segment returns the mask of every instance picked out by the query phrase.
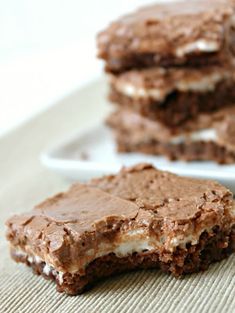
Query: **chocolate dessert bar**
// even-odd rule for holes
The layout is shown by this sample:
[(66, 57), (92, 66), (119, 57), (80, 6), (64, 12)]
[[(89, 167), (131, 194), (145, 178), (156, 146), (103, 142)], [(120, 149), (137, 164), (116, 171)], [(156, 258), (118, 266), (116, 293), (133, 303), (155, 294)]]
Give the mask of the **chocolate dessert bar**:
[(202, 112), (211, 112), (235, 104), (235, 70), (220, 66), (208, 66), (206, 67), (197, 69), (193, 68), (152, 68), (138, 71), (134, 70), (115, 76), (111, 76), (110, 81), (111, 89), (110, 96), (110, 100), (122, 108), (127, 108), (151, 119), (159, 121), (168, 126), (172, 127), (183, 124), (184, 122), (193, 118)]
[(234, 251), (235, 238), (234, 234), (235, 216), (234, 206), (231, 192), (217, 182), (183, 178), (167, 172), (160, 171), (147, 164), (140, 164), (130, 168), (123, 169), (116, 175), (93, 180), (86, 184), (75, 184), (67, 192), (61, 193), (38, 205), (31, 212), (11, 217), (7, 223), (7, 238), (10, 243), (12, 257), (15, 261), (24, 263), (31, 267), (35, 273), (56, 281), (58, 291), (73, 295), (80, 293), (100, 279), (115, 274), (136, 269), (147, 268), (159, 268), (176, 276), (204, 270), (213, 262), (218, 261), (226, 257)]
[(98, 56), (106, 61), (106, 70), (115, 73), (119, 73), (131, 69), (158, 66), (175, 66), (184, 65), (188, 66), (232, 63), (235, 53), (235, 46), (234, 42), (235, 34), (235, 4), (234, 0), (197, 0), (193, 1), (172, 2), (153, 5), (145, 7), (114, 22), (106, 29), (98, 35)]
[(186, 161), (205, 160), (211, 160), (223, 164), (235, 163), (235, 107), (221, 110), (212, 114), (201, 114), (193, 120), (191, 120), (179, 127), (173, 128), (169, 128), (158, 122), (152, 121), (128, 110), (120, 110), (111, 114), (107, 120), (107, 124), (113, 129), (116, 138), (118, 151), (121, 152), (137, 152), (155, 155), (162, 155), (167, 157), (171, 160), (182, 160)]

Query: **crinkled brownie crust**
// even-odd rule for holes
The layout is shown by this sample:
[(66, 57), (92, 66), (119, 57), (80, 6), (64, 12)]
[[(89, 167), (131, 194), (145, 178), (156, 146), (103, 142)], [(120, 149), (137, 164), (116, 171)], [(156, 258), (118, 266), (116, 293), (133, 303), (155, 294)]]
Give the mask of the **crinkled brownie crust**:
[(141, 269), (160, 268), (163, 272), (172, 273), (175, 277), (207, 269), (211, 263), (219, 261), (227, 257), (233, 252), (235, 251), (235, 226), (229, 231), (220, 230), (215, 226), (211, 235), (205, 232), (200, 236), (199, 244), (195, 245), (187, 244), (186, 250), (179, 248), (172, 254), (168, 252), (164, 252), (160, 253), (156, 251), (152, 252), (144, 251), (141, 253), (134, 253), (128, 257), (120, 258), (112, 254), (111, 254), (98, 258), (87, 266), (84, 277), (77, 274), (64, 273), (62, 284), (56, 278), (52, 272), (52, 271), (47, 275), (42, 271), (46, 263), (30, 263), (27, 258), (27, 257), (17, 253), (13, 248), (11, 252), (13, 259), (18, 262), (24, 263), (31, 267), (35, 274), (42, 275), (46, 278), (56, 281), (58, 292), (65, 292), (70, 295), (80, 294), (93, 286), (93, 284), (102, 279), (109, 276), (132, 270)]
[(98, 50), (98, 56), (106, 61), (106, 71), (118, 73), (134, 68), (139, 68), (157, 66), (163, 66), (188, 65), (193, 66), (213, 64), (223, 64), (231, 61), (234, 57), (234, 0), (224, 0), (202, 1), (187, 1), (167, 3), (146, 6), (134, 12), (120, 18), (112, 23), (103, 31), (98, 36), (97, 42)]

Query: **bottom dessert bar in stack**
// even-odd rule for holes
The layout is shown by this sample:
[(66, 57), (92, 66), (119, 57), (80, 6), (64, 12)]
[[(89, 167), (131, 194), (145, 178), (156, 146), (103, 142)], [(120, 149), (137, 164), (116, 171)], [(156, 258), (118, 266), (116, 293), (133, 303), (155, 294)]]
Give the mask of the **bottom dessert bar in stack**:
[(235, 106), (209, 114), (200, 114), (197, 118), (188, 121), (178, 128), (169, 128), (159, 122), (151, 120), (129, 110), (119, 110), (111, 114), (106, 123), (113, 129), (116, 139), (119, 152), (137, 152), (155, 155), (163, 155), (172, 160), (183, 160), (187, 161), (200, 160), (212, 160), (222, 164), (235, 163)]

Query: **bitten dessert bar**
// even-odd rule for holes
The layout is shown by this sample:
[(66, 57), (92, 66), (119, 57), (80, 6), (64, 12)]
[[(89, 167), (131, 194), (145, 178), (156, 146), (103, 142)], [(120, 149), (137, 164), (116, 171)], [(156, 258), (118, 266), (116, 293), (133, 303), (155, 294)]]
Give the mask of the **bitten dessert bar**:
[(183, 178), (167, 172), (160, 171), (148, 164), (141, 164), (121, 170), (117, 175), (109, 176), (93, 180), (86, 184), (75, 184), (67, 192), (61, 193), (38, 205), (31, 212), (11, 217), (7, 223), (7, 238), (10, 243), (12, 257), (15, 261), (24, 263), (31, 267), (36, 274), (40, 274), (55, 281), (57, 285), (58, 291), (73, 295), (80, 293), (102, 278), (126, 271), (144, 268), (159, 268), (176, 276), (204, 270), (213, 262), (221, 260), (233, 252), (235, 248), (235, 237), (234, 233), (235, 217), (235, 211), (231, 192), (217, 182)]
[(114, 22), (106, 29), (98, 35), (98, 56), (106, 61), (106, 71), (118, 73), (131, 69), (159, 66), (175, 66), (184, 64), (188, 66), (232, 63), (235, 55), (234, 45), (235, 29), (234, 31), (235, 21), (234, 15), (235, 4), (234, 0), (198, 0), (194, 1), (188, 1), (164, 3), (145, 7), (131, 14), (125, 16)]

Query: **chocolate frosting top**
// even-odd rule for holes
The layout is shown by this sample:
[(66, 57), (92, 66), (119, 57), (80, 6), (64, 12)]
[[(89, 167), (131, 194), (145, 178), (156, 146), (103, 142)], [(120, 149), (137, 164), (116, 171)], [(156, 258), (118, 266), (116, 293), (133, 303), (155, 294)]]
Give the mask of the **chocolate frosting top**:
[(127, 218), (134, 218), (137, 214), (139, 207), (135, 204), (124, 199), (116, 197), (96, 188), (77, 183), (71, 187), (69, 191), (65, 193), (60, 193), (53, 197), (48, 199), (35, 207), (30, 213), (23, 215), (13, 217), (14, 222), (19, 221), (21, 225), (25, 225), (31, 222), (32, 219), (43, 218), (53, 223), (53, 222), (59, 225), (71, 224), (72, 223), (76, 225), (76, 228), (79, 233), (86, 231), (93, 231), (98, 223), (102, 221), (107, 222), (115, 219), (115, 221)]
[(140, 164), (137, 166), (122, 170), (118, 175), (105, 177), (100, 179), (96, 179), (91, 182), (91, 185), (97, 186), (101, 189), (113, 195), (136, 203), (142, 208), (146, 210), (153, 210), (155, 217), (171, 219), (175, 221), (177, 220), (186, 221), (187, 219), (194, 218), (199, 213), (201, 214), (202, 207), (206, 203), (211, 210), (210, 202), (217, 197), (221, 198), (227, 192), (226, 188), (214, 181), (206, 180), (201, 180), (190, 178), (181, 177), (171, 173), (157, 170), (149, 164)]
[(98, 35), (98, 56), (110, 62), (111, 68), (119, 65), (119, 60), (123, 58), (129, 60), (133, 55), (154, 54), (156, 58), (169, 57), (173, 56), (179, 59), (185, 56), (176, 54), (178, 48), (184, 47), (188, 44), (193, 44), (198, 41), (208, 44), (208, 47), (203, 47), (201, 51), (196, 47), (196, 54), (194, 50), (186, 53), (193, 54), (195, 58), (201, 55), (215, 53), (223, 50), (225, 39), (233, 52), (234, 45), (230, 39), (232, 35), (232, 17), (235, 11), (235, 0), (196, 0), (194, 1), (187, 1), (164, 3), (148, 6), (140, 9), (135, 12), (125, 16), (112, 23), (109, 27)]
[(193, 17), (202, 18), (202, 15), (213, 15), (216, 10), (221, 11), (221, 15), (227, 12), (230, 12), (228, 5), (234, 4), (234, 1), (226, 0), (202, 0), (184, 1), (173, 1), (151, 5), (141, 8), (134, 13), (125, 16), (118, 21), (122, 21), (125, 24), (130, 24), (128, 25), (136, 24), (137, 21), (141, 23), (146, 23), (146, 21), (150, 24), (159, 21), (180, 17), (181, 18), (187, 18), (189, 19)]

